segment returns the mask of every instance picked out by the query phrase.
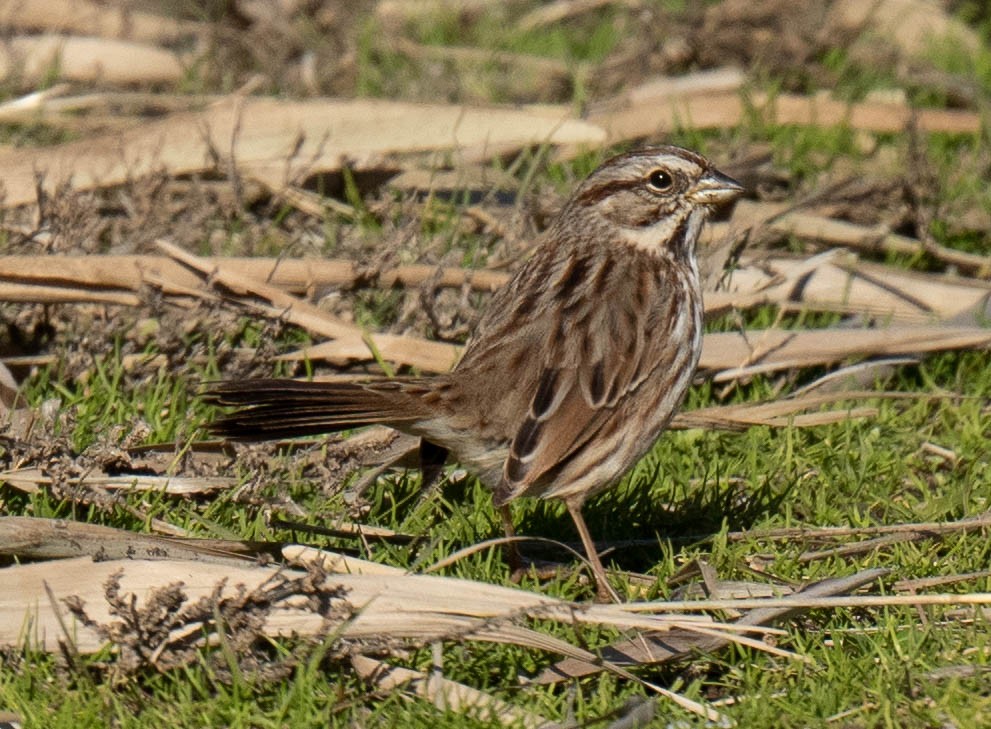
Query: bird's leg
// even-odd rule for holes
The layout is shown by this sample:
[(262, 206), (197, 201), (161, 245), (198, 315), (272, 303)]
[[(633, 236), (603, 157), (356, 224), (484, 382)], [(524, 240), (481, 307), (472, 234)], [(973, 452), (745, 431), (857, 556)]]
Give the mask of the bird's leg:
[(440, 485), (448, 452), (448, 450), (425, 439), (420, 439), (418, 453), (421, 478), (420, 494), (415, 505), (412, 513), (416, 513), (434, 497)]
[(512, 518), (511, 510), (507, 503), (497, 507), (503, 524), (505, 536), (509, 539), (505, 546), (505, 559), (511, 571), (511, 578), (514, 582), (518, 582), (522, 575), (524, 569), (522, 558), (515, 540), (516, 533)]
[(421, 488), (425, 493), (430, 492), (437, 483), (442, 473), (448, 454), (448, 449), (421, 438), (418, 451), (421, 476)]
[(611, 586), (608, 581), (605, 569), (600, 559), (581, 511), (581, 502), (566, 501), (566, 506), (574, 522), (591, 566), (599, 600), (603, 602), (610, 602), (619, 603), (623, 601)]

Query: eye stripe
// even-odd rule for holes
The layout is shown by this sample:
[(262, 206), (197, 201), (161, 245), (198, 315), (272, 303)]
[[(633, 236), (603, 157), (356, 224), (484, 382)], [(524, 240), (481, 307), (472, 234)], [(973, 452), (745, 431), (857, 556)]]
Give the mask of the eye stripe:
[(642, 185), (642, 181), (638, 179), (635, 180), (625, 179), (613, 180), (596, 185), (591, 186), (581, 192), (576, 199), (580, 204), (587, 205), (593, 205), (619, 192), (637, 188)]

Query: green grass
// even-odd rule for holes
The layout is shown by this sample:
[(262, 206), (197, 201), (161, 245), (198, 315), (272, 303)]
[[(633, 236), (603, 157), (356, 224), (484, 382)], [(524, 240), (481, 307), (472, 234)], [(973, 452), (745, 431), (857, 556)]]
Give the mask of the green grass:
[[(982, 353), (938, 355), (888, 385), (917, 392), (957, 392), (972, 398), (960, 401), (881, 402), (879, 417), (807, 430), (755, 428), (741, 434), (670, 432), (620, 487), (593, 500), (587, 510), (590, 527), (601, 541), (643, 539), (645, 544), (612, 554), (615, 565), (648, 572), (659, 580), (650, 596), (670, 596), (663, 582), (690, 559), (705, 559), (722, 579), (759, 580), (749, 569), (759, 563), (769, 581), (804, 582), (881, 566), (892, 571), (882, 582), (890, 588), (896, 580), (981, 571), (991, 560), (991, 545), (977, 532), (889, 545), (853, 558), (800, 562), (800, 553), (817, 545), (758, 538), (764, 529), (800, 525), (868, 525), (961, 519), (991, 508), (985, 486), (991, 477), (985, 455), (989, 429), (982, 400), (991, 392), (991, 371)], [(789, 634), (777, 642), (815, 661), (812, 667), (741, 648), (730, 648), (676, 666), (641, 670), (640, 675), (700, 701), (736, 696), (738, 703), (720, 709), (743, 726), (826, 726), (827, 718), (848, 711), (847, 726), (982, 726), (991, 714), (985, 671), (991, 668), (991, 634), (981, 617), (961, 619), (949, 608), (925, 608), (926, 623), (913, 608), (807, 612), (782, 624)], [(146, 726), (154, 722), (209, 726), (342, 726), (374, 720), (428, 726), (488, 726), (457, 715), (440, 715), (427, 703), (372, 696), (340, 663), (311, 656), (312, 646), (276, 642), (273, 657), (291, 655), (301, 663), (284, 679), (273, 681), (247, 674), (231, 685), (209, 660), (160, 675), (147, 673), (122, 683), (62, 668), (55, 658), (30, 654), (7, 658), (8, 670), (0, 671), (0, 703), (25, 715), (29, 726)], [(414, 475), (401, 474), (382, 479), (368, 495), (367, 522), (429, 537), (424, 547), (382, 545), (361, 556), (400, 566), (422, 566), (501, 531), (486, 492), (472, 480), (446, 484), (435, 498), (423, 502)], [(572, 688), (513, 689), (515, 675), (533, 675), (554, 658), (517, 648), (452, 642), (445, 646), (444, 674), (558, 720), (573, 710), (584, 720), (609, 713), (643, 689), (608, 677), (582, 681)], [(126, 373), (105, 361), (83, 387), (86, 397), (39, 377), (32, 398), (59, 391), (76, 417), (73, 440), (81, 446), (116, 426), (127, 427), (172, 397), (172, 409), (185, 411), (181, 422), (201, 422), (209, 414), (188, 392), (197, 386), (196, 378), (164, 373), (139, 387), (121, 387)], [(288, 535), (266, 529), (259, 505), (238, 504), (223, 494), (209, 503), (145, 496), (127, 501), (204, 536), (285, 539)], [(319, 523), (342, 511), (340, 496), (323, 494), (318, 483), (290, 470), (271, 479), (256, 495), (259, 504), (289, 493)], [(5, 496), (6, 511), (109, 523), (141, 531), (146, 527), (123, 513), (81, 508), (46, 497)], [(575, 542), (570, 523), (558, 504), (528, 501), (513, 505), (520, 532)], [(447, 570), (447, 574), (504, 584), (509, 577), (498, 550), (475, 554)], [(571, 599), (590, 600), (591, 592), (567, 571), (544, 585), (526, 578), (522, 586)], [(555, 628), (560, 636), (594, 648), (618, 637), (608, 630)], [(919, 450), (925, 440), (955, 451), (957, 463), (942, 463)], [(430, 650), (416, 651), (400, 663), (430, 671)], [(661, 715), (692, 725), (700, 720), (662, 702)], [(991, 580), (983, 577), (948, 587), (952, 590), (987, 591)], [(705, 386), (692, 394), (692, 406), (709, 402), (712, 393)], [(727, 531), (750, 530), (755, 537), (728, 541)], [(749, 399), (765, 390), (759, 381), (738, 397)], [(175, 434), (179, 421), (153, 431), (157, 436)], [(952, 674), (954, 667), (977, 673)]]

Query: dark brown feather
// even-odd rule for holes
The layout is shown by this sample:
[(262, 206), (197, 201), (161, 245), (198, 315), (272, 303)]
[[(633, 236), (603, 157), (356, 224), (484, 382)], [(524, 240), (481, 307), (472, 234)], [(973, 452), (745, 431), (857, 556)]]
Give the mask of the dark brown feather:
[(415, 401), (404, 390), (401, 382), (385, 381), (373, 384), (308, 382), (279, 379), (258, 379), (218, 383), (209, 390), (205, 399), (212, 404), (241, 408), (221, 417), (209, 426), (212, 433), (227, 438), (246, 441), (290, 438), (339, 431), (375, 424), (397, 425), (414, 420), (416, 416), (407, 403)]

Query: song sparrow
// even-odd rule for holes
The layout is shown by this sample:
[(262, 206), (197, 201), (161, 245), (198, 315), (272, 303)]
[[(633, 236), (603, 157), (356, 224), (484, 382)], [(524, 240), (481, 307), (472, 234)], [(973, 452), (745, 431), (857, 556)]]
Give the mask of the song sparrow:
[(272, 439), (322, 433), (379, 423), (416, 435), (442, 461), (448, 451), (491, 489), (510, 530), (506, 503), (521, 496), (563, 499), (572, 516), (594, 572), (599, 591), (614, 596), (581, 513), (583, 501), (613, 484), (650, 449), (680, 404), (691, 381), (700, 354), (703, 310), (695, 246), (711, 207), (737, 198), (743, 188), (696, 153), (670, 145), (620, 154), (601, 165), (579, 187), (544, 234), (534, 254), (492, 298), (458, 365), (449, 374), (340, 383), (263, 379), (220, 383), (209, 395), (214, 403), (243, 408), (216, 421), (213, 432), (240, 440)]

